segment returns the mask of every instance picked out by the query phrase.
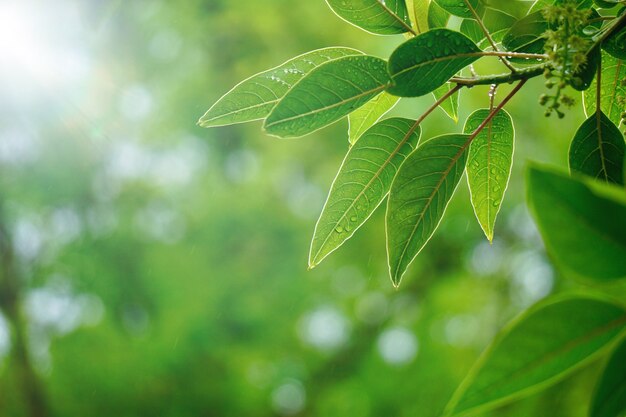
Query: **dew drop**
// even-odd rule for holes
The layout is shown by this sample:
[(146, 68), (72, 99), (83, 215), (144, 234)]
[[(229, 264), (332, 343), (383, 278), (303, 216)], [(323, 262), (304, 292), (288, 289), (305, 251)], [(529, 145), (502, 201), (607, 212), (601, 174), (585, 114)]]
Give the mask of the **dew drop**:
[(338, 233), (342, 233), (344, 230), (342, 226), (337, 226), (335, 229), (336, 232)]

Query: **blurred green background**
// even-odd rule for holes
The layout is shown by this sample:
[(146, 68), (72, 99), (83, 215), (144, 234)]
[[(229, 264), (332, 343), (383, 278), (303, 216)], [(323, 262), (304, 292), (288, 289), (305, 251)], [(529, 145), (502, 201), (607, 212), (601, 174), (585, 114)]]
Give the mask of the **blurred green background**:
[[(310, 50), (328, 46), (351, 46), (385, 58), (404, 38), (371, 36), (339, 20), (322, 1), (262, 0), (58, 0), (0, 0), (0, 260), (0, 415), (9, 417), (264, 416), (437, 416), (473, 362), (497, 330), (517, 312), (545, 296), (571, 286), (551, 266), (525, 206), (524, 168), (529, 158), (565, 167), (567, 146), (584, 115), (579, 108), (563, 120), (545, 119), (536, 99), (544, 87), (538, 79), (507, 107), (515, 120), (517, 139), (514, 173), (491, 247), (483, 236), (469, 205), (466, 184), (460, 187), (437, 234), (412, 266), (399, 290), (393, 289), (387, 273), (382, 210), (349, 242), (315, 270), (306, 271), (309, 240), (328, 188), (348, 146), (345, 121), (299, 140), (279, 140), (263, 135), (259, 123), (206, 130), (194, 124), (213, 102), (240, 80)], [(492, 412), (490, 416), (584, 416), (594, 364), (546, 392)], [(424, 136), (459, 130), (470, 111), (488, 105), (487, 88), (475, 88), (461, 97), (461, 122), (456, 124), (439, 111), (423, 124)], [(393, 113), (416, 118), (433, 100), (429, 97), (404, 101)]]

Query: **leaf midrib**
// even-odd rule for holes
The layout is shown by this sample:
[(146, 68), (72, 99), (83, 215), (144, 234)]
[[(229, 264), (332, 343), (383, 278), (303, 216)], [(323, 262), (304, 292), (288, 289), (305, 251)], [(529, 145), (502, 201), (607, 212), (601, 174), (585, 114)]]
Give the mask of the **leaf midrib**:
[[(375, 174), (351, 203), (339, 220), (335, 223), (333, 227), (329, 229), (331, 232), (327, 234), (324, 242), (320, 245), (320, 249), (316, 253), (312, 263), (317, 264), (321, 259), (318, 262), (317, 258), (332, 235), (332, 231), (347, 217), (348, 213), (355, 205), (358, 200), (364, 195), (366, 190), (368, 190), (371, 185), (380, 175), (386, 166), (390, 164), (392, 159), (397, 155), (400, 150), (421, 124), (418, 120), (417, 122), (413, 124), (407, 133), (394, 150), (384, 162)], [(389, 189), (383, 196), (383, 197), (389, 193)]]

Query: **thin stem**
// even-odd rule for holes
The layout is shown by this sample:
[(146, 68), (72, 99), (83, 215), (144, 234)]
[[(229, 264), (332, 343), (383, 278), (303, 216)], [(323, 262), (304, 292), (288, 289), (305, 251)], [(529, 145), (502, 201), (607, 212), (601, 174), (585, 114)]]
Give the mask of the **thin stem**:
[[(469, 0), (463, 0), (479, 25), (494, 50), (494, 51), (498, 52), (499, 50), (489, 31), (480, 17), (474, 8), (471, 4)], [(500, 57), (501, 62), (514, 73), (517, 71), (508, 60), (505, 56)]]
[(514, 52), (504, 51), (483, 51), (478, 55), (485, 56), (508, 57), (512, 58), (537, 59), (549, 59), (549, 56), (545, 54), (527, 53)]
[(491, 83), (489, 92), (490, 104), (490, 110), (493, 110), (494, 106), (494, 102), (497, 91), (498, 85), (496, 84), (492, 84)]

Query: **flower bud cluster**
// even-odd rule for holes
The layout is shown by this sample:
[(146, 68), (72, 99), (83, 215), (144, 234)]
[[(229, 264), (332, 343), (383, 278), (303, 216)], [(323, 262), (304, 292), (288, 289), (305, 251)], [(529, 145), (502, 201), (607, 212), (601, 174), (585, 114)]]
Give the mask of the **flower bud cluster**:
[(545, 34), (546, 39), (545, 50), (551, 62), (551, 68), (547, 69), (544, 74), (547, 80), (545, 85), (549, 89), (554, 89), (554, 93), (544, 94), (540, 97), (540, 104), (546, 107), (545, 115), (549, 116), (555, 112), (559, 118), (565, 117), (561, 107), (572, 107), (575, 103), (574, 99), (561, 91), (571, 84), (579, 82), (576, 75), (587, 61), (587, 52), (592, 42), (584, 34), (583, 29), (587, 26), (591, 11), (587, 9), (577, 9), (577, 0), (564, 0), (556, 4), (546, 7), (543, 13), (551, 28)]

